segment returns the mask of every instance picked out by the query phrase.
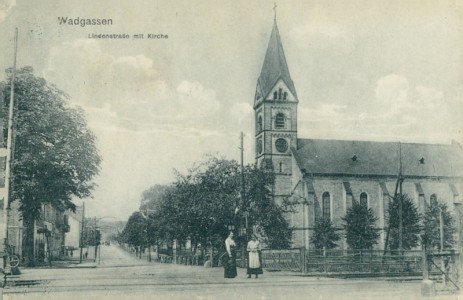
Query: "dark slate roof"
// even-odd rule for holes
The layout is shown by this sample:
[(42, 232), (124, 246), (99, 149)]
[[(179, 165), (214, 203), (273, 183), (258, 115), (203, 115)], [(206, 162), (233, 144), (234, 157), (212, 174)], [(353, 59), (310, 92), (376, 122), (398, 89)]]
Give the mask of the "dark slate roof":
[(279, 33), (276, 22), (275, 20), (270, 38), (262, 69), (258, 81), (262, 89), (263, 98), (266, 98), (279, 79), (282, 79), (288, 87), (296, 99), (297, 95), (294, 84), (291, 78), (285, 57), (284, 52)]
[[(292, 150), (299, 167), (307, 173), (320, 174), (371, 176), (397, 176), (399, 169), (399, 148), (401, 148), (403, 173), (404, 176), (431, 177), (463, 177), (463, 150), (460, 144), (454, 143), (448, 145), (388, 142), (308, 139), (298, 139), (298, 148)], [(419, 162), (423, 158), (423, 163)]]

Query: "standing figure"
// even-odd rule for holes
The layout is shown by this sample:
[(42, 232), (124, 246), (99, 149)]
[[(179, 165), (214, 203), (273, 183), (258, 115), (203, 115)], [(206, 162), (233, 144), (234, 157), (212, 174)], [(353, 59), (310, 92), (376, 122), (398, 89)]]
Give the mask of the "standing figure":
[(234, 240), (233, 239), (233, 232), (230, 232), (228, 237), (225, 241), (225, 245), (227, 253), (227, 259), (224, 263), (224, 278), (234, 278), (237, 276), (236, 257), (235, 249), (236, 245)]
[(258, 278), (258, 274), (263, 274), (262, 265), (261, 267), (260, 258), (260, 245), (256, 235), (254, 234), (253, 233), (251, 241), (249, 241), (247, 246), (247, 250), (249, 254), (248, 259), (247, 278), (251, 278), (251, 274), (255, 274), (255, 278)]

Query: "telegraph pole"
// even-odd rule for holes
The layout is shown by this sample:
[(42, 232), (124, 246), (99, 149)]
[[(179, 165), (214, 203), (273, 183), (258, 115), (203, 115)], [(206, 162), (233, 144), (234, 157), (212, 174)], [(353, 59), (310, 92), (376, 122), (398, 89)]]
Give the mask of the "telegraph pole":
[[(241, 134), (241, 138), (240, 136), (241, 144), (241, 148), (240, 146), (241, 154), (241, 201), (243, 206), (244, 206), (245, 200), (245, 191), (244, 172), (244, 153), (243, 138), (244, 136), (242, 131)], [(247, 206), (245, 212), (244, 210), (245, 218), (246, 218), (245, 221), (246, 239), (247, 239), (248, 235), (248, 228), (247, 212), (248, 208)]]
[(80, 242), (80, 263), (82, 263), (83, 255), (83, 245), (84, 241), (83, 236), (84, 232), (85, 214), (85, 203), (83, 203), (82, 208), (82, 216), (81, 225)]
[(8, 116), (8, 130), (7, 141), (6, 156), (5, 179), (5, 193), (3, 206), (4, 228), (4, 245), (3, 249), (4, 255), (3, 260), (4, 258), (3, 265), (5, 266), (6, 260), (4, 259), (8, 259), (7, 245), (8, 241), (8, 213), (10, 206), (10, 182), (12, 162), (12, 158), (13, 152), (12, 153), (13, 138), (14, 116), (14, 108), (15, 104), (14, 99), (14, 84), (16, 76), (16, 70), (18, 35), (18, 30), (16, 27), (15, 31), (14, 44), (14, 54), (13, 67), (11, 76), (10, 91), (9, 113)]
[(241, 199), (242, 211), (244, 215), (245, 219), (244, 227), (245, 229), (245, 240), (243, 244), (242, 251), (242, 267), (246, 267), (244, 258), (246, 253), (244, 244), (245, 243), (247, 243), (248, 237), (248, 223), (247, 216), (248, 210), (247, 212), (248, 207), (246, 206), (245, 208), (245, 194), (244, 173), (244, 155), (243, 136), (244, 138), (243, 132), (241, 132), (240, 139), (240, 152), (241, 174), (241, 194), (240, 192)]
[(402, 182), (403, 182), (402, 157), (401, 144), (399, 141), (399, 194), (399, 204), (398, 202), (399, 208), (399, 213), (398, 211), (399, 219), (399, 253), (402, 257), (403, 251), (403, 211)]

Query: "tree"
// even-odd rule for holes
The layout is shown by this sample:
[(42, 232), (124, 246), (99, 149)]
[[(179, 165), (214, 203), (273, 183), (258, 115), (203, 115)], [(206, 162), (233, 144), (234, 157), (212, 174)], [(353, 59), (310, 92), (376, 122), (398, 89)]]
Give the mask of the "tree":
[[(431, 201), (430, 205), (426, 209), (423, 220), (423, 225), (422, 240), (425, 245), (426, 249), (436, 249), (441, 250), (448, 249), (452, 249), (455, 243), (455, 234), (457, 231), (456, 227), (455, 222), (445, 203), (441, 201), (436, 199), (435, 202)], [(441, 241), (440, 222), (441, 218), (440, 215), (442, 211), (443, 231), (443, 243), (444, 249), (441, 249)]]
[[(241, 169), (236, 161), (213, 157), (209, 157), (204, 161), (198, 163), (184, 175), (177, 173), (176, 181), (169, 188), (154, 186), (145, 192), (142, 202), (143, 207), (152, 207), (154, 212), (149, 216), (149, 239), (153, 242), (163, 241), (169, 244), (174, 238), (180, 242), (190, 240), (193, 250), (200, 244), (203, 251), (208, 246), (223, 247), (228, 228), (232, 226), (236, 229), (245, 225), (245, 215), (247, 215), (249, 231), (254, 226), (261, 229), (262, 238), (272, 247), (280, 248), (288, 246), (291, 240), (292, 231), (285, 219), (283, 207), (275, 204), (271, 195), (271, 187), (273, 183), (273, 174), (266, 173), (252, 166), (246, 166), (243, 171), (245, 189), (244, 193), (245, 197), (241, 197)], [(244, 243), (246, 238), (237, 236), (237, 241)]]
[(377, 219), (374, 214), (373, 210), (365, 205), (362, 205), (354, 200), (352, 206), (347, 211), (346, 215), (343, 219), (346, 232), (346, 243), (353, 249), (371, 249), (376, 244), (379, 237), (379, 230), (375, 226)]
[[(49, 203), (55, 208), (61, 211), (69, 209), (75, 211), (75, 205), (72, 201), (73, 197), (83, 198), (90, 196), (94, 185), (92, 180), (99, 171), (100, 157), (95, 146), (95, 136), (87, 127), (83, 110), (69, 106), (67, 95), (52, 85), (48, 85), (45, 80), (34, 76), (32, 68), (27, 67), (18, 70), (14, 87), (15, 96), (14, 125), (14, 140), (10, 198), (14, 201), (19, 201), (19, 208), (25, 229), (23, 247), (23, 256), (29, 264), (33, 264), (34, 255), (33, 250), (34, 222), (40, 218), (40, 211), (43, 204)], [(4, 83), (4, 111), (8, 111), (10, 82)], [(11, 78), (11, 68), (6, 74)], [(8, 131), (4, 129), (5, 139)]]
[(147, 229), (147, 223), (145, 217), (141, 213), (137, 211), (132, 214), (129, 218), (125, 227), (122, 233), (123, 238), (124, 242), (125, 242), (136, 249), (138, 256), (139, 252), (141, 255), (141, 250), (144, 245), (146, 245)]
[(271, 249), (282, 249), (289, 248), (292, 242), (292, 229), (285, 218), (285, 213), (288, 213), (292, 207), (287, 203), (279, 205), (273, 200), (272, 189), (274, 182), (274, 173), (252, 166), (247, 166), (245, 170), (245, 202), (243, 206), (249, 213), (250, 224), (262, 229), (262, 239)]
[(421, 230), (420, 225), (420, 216), (416, 207), (412, 200), (404, 193), (401, 198), (399, 195), (389, 203), (389, 213), (388, 217), (389, 231), (389, 244), (390, 250), (399, 250), (399, 202), (402, 198), (402, 250), (409, 250), (417, 246), (419, 242)]
[(167, 185), (163, 185), (157, 184), (152, 186), (148, 189), (143, 192), (139, 211), (145, 211), (148, 213), (151, 211), (155, 210), (157, 206), (162, 200), (165, 196), (167, 191), (170, 187)]
[(315, 249), (320, 250), (324, 248), (328, 250), (335, 248), (339, 245), (335, 243), (340, 240), (341, 237), (339, 233), (337, 233), (330, 219), (326, 218), (320, 218), (316, 223), (314, 228), (314, 232), (310, 240), (314, 245)]

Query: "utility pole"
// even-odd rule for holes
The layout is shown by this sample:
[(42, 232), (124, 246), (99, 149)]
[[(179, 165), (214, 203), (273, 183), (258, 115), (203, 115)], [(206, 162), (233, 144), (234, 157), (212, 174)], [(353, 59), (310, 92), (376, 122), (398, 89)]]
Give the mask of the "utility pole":
[(12, 161), (13, 149), (12, 151), (13, 139), (14, 117), (14, 109), (15, 105), (14, 96), (14, 84), (16, 76), (16, 70), (18, 39), (18, 30), (16, 27), (15, 31), (14, 44), (14, 54), (13, 67), (11, 76), (10, 91), (9, 113), (8, 116), (8, 130), (7, 141), (6, 156), (5, 179), (5, 193), (3, 205), (4, 230), (3, 251), (4, 254), (3, 261), (4, 268), (9, 254), (7, 250), (8, 238), (8, 223), (10, 204), (10, 184)]
[(82, 208), (82, 216), (81, 225), (80, 242), (80, 263), (82, 263), (83, 255), (83, 248), (84, 238), (83, 240), (85, 217), (85, 203), (83, 203)]
[(402, 191), (403, 174), (402, 165), (402, 157), (401, 144), (399, 141), (399, 204), (399, 213), (398, 211), (399, 219), (399, 253), (401, 257), (403, 254), (403, 196)]
[(248, 227), (247, 229), (248, 224), (247, 217), (248, 209), (247, 204), (245, 208), (245, 194), (244, 173), (244, 153), (243, 136), (244, 138), (243, 132), (241, 132), (240, 139), (240, 148), (241, 176), (241, 194), (240, 192), (241, 199), (241, 203), (243, 207), (242, 210), (246, 219), (245, 220), (244, 228), (245, 230), (245, 242), (243, 243), (242, 252), (242, 267), (246, 267), (245, 264), (245, 259), (244, 259), (246, 252), (244, 243), (247, 243), (248, 239)]
[(241, 132), (241, 138), (240, 136), (241, 143), (240, 150), (241, 158), (240, 163), (241, 161), (241, 201), (244, 206), (245, 197), (245, 193), (244, 174), (244, 155), (243, 136), (243, 132)]

